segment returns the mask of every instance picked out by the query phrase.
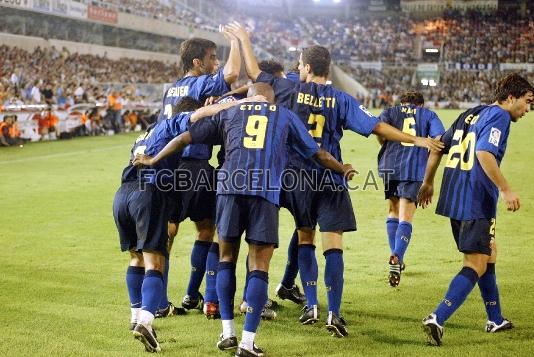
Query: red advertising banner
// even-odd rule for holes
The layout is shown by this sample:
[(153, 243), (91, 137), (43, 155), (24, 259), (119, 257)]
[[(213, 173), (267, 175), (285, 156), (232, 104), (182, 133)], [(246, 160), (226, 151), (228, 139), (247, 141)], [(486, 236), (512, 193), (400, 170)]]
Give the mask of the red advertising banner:
[(88, 19), (93, 20), (114, 24), (118, 23), (118, 14), (116, 10), (108, 9), (96, 6), (89, 5), (87, 11), (87, 15)]

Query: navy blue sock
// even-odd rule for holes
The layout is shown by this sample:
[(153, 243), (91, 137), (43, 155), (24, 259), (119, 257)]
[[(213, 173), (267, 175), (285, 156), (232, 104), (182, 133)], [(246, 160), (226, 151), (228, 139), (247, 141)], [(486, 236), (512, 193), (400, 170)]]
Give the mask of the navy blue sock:
[(218, 300), (216, 288), (216, 284), (217, 272), (219, 260), (219, 243), (213, 242), (210, 247), (208, 253), (206, 261), (206, 282), (205, 295), (204, 297), (206, 302), (218, 303)]
[(330, 249), (324, 252), (324, 255), (326, 259), (324, 279), (326, 287), (328, 300), (328, 310), (339, 316), (344, 282), (343, 276), (344, 270), (343, 251), (340, 249)]
[(404, 256), (410, 242), (411, 238), (412, 230), (412, 226), (410, 222), (400, 221), (396, 232), (395, 239), (395, 248), (393, 254), (398, 257), (400, 262), (403, 262)]
[(288, 259), (283, 278), (281, 283), (284, 287), (289, 288), (293, 287), (295, 284), (295, 280), (297, 276), (298, 272), (298, 235), (297, 230), (295, 230), (289, 244), (288, 251)]
[(246, 293), (247, 309), (244, 325), (244, 331), (253, 332), (255, 333), (260, 322), (261, 318), (261, 314), (268, 298), (268, 274), (267, 272), (255, 270), (255, 271), (250, 272), (248, 288)]
[(392, 255), (395, 248), (395, 237), (399, 222), (400, 221), (396, 218), (388, 218), (386, 222), (386, 227), (390, 249)]
[(449, 288), (444, 298), (435, 311), (437, 318), (437, 322), (441, 325), (461, 306), (479, 279), (477, 273), (472, 269), (464, 266), (461, 271), (454, 277), (449, 286)]
[(248, 255), (247, 254), (245, 261), (246, 275), (245, 280), (245, 284), (244, 286), (242, 300), (245, 301), (246, 301), (246, 296), (248, 285), (250, 274), (248, 259), (249, 259)]
[(191, 272), (189, 282), (187, 289), (187, 295), (188, 295), (195, 299), (198, 298), (198, 294), (201, 283), (205, 272), (206, 262), (207, 257), (211, 242), (200, 241), (196, 240), (193, 246), (191, 254)]
[(315, 252), (315, 246), (311, 244), (301, 244), (298, 248), (298, 264), (304, 292), (306, 296), (308, 306), (318, 305), (317, 294), (318, 267)]
[(156, 270), (148, 270), (145, 274), (142, 286), (142, 309), (151, 313), (154, 315), (157, 309), (162, 297), (163, 291), (163, 276), (161, 272)]
[(129, 266), (126, 273), (126, 283), (128, 291), (130, 302), (131, 308), (140, 308), (142, 304), (142, 294), (141, 292), (145, 271), (144, 267)]
[(487, 263), (487, 269), (484, 275), (481, 276), (478, 282), (479, 287), (481, 294), (485, 307), (489, 321), (492, 321), (498, 324), (502, 323), (503, 319), (501, 312), (499, 293), (496, 281), (495, 267), (495, 263)]
[(236, 268), (235, 264), (228, 262), (219, 262), (216, 283), (216, 288), (219, 301), (219, 305), (221, 317), (222, 320), (232, 320), (234, 317), (234, 300), (236, 289), (236, 277), (235, 272)]
[(158, 309), (165, 309), (168, 305), (169, 304), (167, 292), (168, 283), (169, 267), (169, 257), (165, 257), (165, 268), (163, 274), (163, 293)]

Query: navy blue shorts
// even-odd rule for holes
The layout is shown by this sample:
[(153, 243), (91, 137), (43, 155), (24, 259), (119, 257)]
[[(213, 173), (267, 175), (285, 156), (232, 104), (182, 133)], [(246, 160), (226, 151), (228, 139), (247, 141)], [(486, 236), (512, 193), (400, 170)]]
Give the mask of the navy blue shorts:
[(182, 181), (185, 186), (180, 188), (176, 194), (178, 202), (176, 206), (177, 213), (172, 213), (171, 221), (179, 223), (188, 218), (195, 223), (206, 219), (215, 220), (216, 194), (216, 190), (214, 177), (214, 168), (205, 160), (183, 159), (179, 165), (178, 169), (184, 172), (188, 172), (189, 178)]
[(147, 184), (144, 191), (139, 190), (139, 182), (126, 182), (121, 185), (115, 195), (113, 205), (113, 213), (116, 225), (119, 233), (121, 249), (123, 251), (132, 250), (139, 251), (146, 250), (160, 252), (167, 256), (168, 227), (167, 229), (168, 218), (167, 200), (165, 194), (157, 189), (154, 185)]
[(287, 191), (283, 190), (280, 193), (280, 206), (287, 209), (290, 212), (294, 219), (296, 228), (302, 228), (307, 227), (312, 228), (316, 226), (317, 222), (312, 216), (311, 209), (314, 193), (310, 190), (300, 190), (296, 189), (296, 190)]
[(389, 184), (385, 192), (385, 199), (390, 199), (391, 197), (404, 198), (409, 200), (413, 202), (417, 202), (417, 198), (418, 192), (422, 184), (422, 181), (407, 181), (389, 180)]
[(263, 245), (269, 245), (274, 244), (277, 248), (279, 241), (278, 235), (279, 217), (279, 208), (274, 204), (259, 196), (239, 195), (232, 195), (217, 195), (216, 223), (219, 239), (223, 241), (234, 242), (239, 240), (244, 232), (246, 232), (245, 240), (250, 244)]
[(495, 227), (496, 223), (495, 219), (480, 219), (465, 221), (451, 219), (451, 226), (454, 238), (459, 251), (466, 254), (473, 253), (479, 253), (491, 256), (491, 249), (490, 244), (491, 240), (495, 238)]
[(320, 191), (314, 192), (314, 196), (311, 209), (312, 216), (318, 223), (320, 232), (335, 232), (337, 231), (348, 232), (357, 230), (356, 221), (352, 204), (348, 190), (339, 186), (338, 189), (330, 188), (326, 188)]

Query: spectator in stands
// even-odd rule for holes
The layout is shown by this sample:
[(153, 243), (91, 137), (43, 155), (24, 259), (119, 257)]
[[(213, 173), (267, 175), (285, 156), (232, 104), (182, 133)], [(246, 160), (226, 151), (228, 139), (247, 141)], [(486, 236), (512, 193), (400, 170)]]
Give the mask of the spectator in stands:
[(112, 123), (114, 132), (118, 134), (123, 126), (122, 123), (121, 111), (122, 109), (122, 99), (119, 92), (115, 90), (113, 90), (107, 99), (107, 111)]
[(0, 124), (0, 145), (5, 146), (22, 145), (23, 141), (20, 137), (20, 131), (16, 122), (18, 118), (14, 115), (6, 115), (3, 120)]
[(36, 79), (30, 91), (31, 102), (35, 104), (40, 104), (41, 102), (41, 92), (39, 88), (39, 81), (37, 80)]
[(42, 90), (42, 94), (44, 98), (45, 103), (48, 105), (52, 105), (55, 101), (54, 94), (52, 86), (53, 85), (49, 82), (48, 81), (45, 85), (45, 89)]
[(49, 107), (44, 112), (34, 114), (32, 119), (38, 122), (38, 132), (41, 136), (41, 140), (56, 140), (59, 136), (59, 119), (53, 112), (51, 107)]

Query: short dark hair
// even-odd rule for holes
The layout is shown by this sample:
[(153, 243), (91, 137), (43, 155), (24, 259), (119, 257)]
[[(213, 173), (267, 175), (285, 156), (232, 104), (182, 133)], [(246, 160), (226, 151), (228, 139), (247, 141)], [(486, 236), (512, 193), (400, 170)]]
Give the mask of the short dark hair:
[(189, 96), (184, 96), (186, 97), (181, 98), (173, 108), (173, 115), (175, 115), (182, 112), (187, 112), (194, 111), (199, 108), (202, 107), (202, 103)]
[(265, 61), (261, 61), (258, 65), (261, 70), (262, 71), (267, 73), (273, 75), (279, 72), (283, 72), (284, 68), (282, 64), (273, 60), (263, 60)]
[(205, 56), (208, 49), (216, 49), (217, 47), (213, 41), (201, 38), (192, 38), (181, 43), (180, 48), (180, 53), (181, 63), (184, 74), (190, 70), (193, 66), (193, 60), (198, 59), (202, 60)]
[(424, 103), (424, 98), (422, 93), (416, 91), (410, 90), (408, 90), (401, 95), (400, 99), (400, 103), (406, 103), (416, 105), (416, 106), (425, 104)]
[(528, 81), (528, 80), (517, 73), (511, 73), (500, 79), (498, 82), (494, 94), (496, 102), (501, 102), (505, 101), (508, 97), (510, 95), (515, 98), (519, 98), (525, 95), (529, 91), (534, 93), (534, 88)]
[(309, 64), (311, 68), (311, 71), (314, 75), (324, 77), (328, 76), (331, 61), (331, 57), (329, 52), (326, 48), (322, 46), (315, 45), (303, 49), (302, 53), (302, 57), (303, 65)]

